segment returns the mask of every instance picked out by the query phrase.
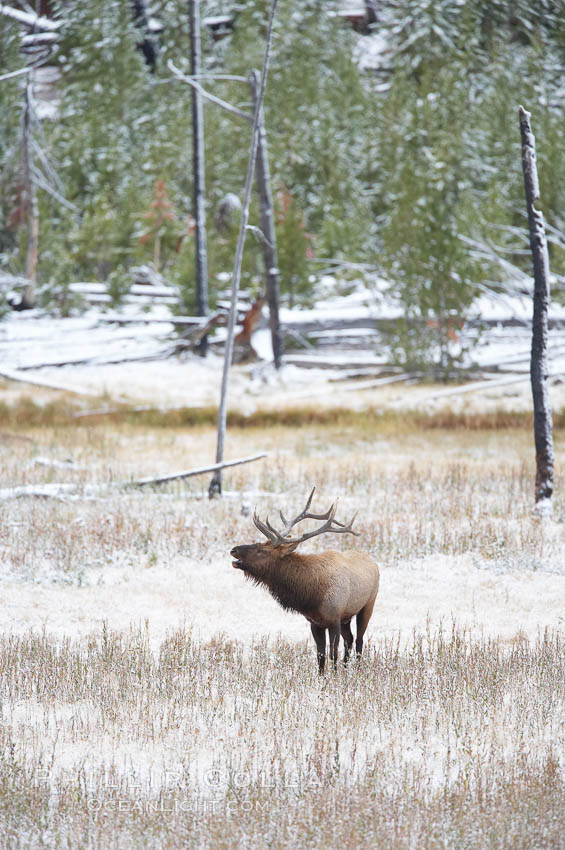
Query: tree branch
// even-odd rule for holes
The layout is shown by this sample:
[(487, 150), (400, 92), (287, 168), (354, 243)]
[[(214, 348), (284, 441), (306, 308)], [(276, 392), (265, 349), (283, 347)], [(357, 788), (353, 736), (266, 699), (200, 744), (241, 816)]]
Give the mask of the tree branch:
[(268, 453), (262, 452), (255, 455), (244, 458), (214, 464), (209, 466), (163, 476), (156, 478), (152, 477), (148, 478), (138, 479), (131, 482), (132, 485), (140, 487), (148, 485), (155, 485), (167, 483), (171, 481), (178, 480), (199, 475), (218, 470), (255, 461), (267, 457)]
[(54, 21), (48, 18), (34, 14), (27, 13), (7, 5), (0, 3), (0, 13), (16, 21), (29, 27), (34, 30), (53, 32), (59, 29), (61, 25), (61, 21)]
[(186, 83), (196, 89), (200, 93), (202, 97), (220, 106), (231, 113), (251, 122), (253, 117), (248, 113), (233, 106), (226, 101), (213, 95), (208, 92), (193, 78), (182, 73), (174, 64), (170, 59), (167, 65), (174, 75), (175, 79)]

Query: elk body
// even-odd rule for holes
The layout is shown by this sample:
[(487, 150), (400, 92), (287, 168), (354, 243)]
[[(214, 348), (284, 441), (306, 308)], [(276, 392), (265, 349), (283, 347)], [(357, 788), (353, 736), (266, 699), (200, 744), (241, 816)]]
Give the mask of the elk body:
[[(324, 673), (326, 654), (326, 629), (329, 634), (329, 653), (335, 667), (337, 660), (340, 634), (344, 641), (344, 663), (348, 660), (354, 641), (350, 621), (356, 617), (356, 653), (360, 657), (363, 646), (363, 637), (372, 614), (379, 586), (379, 571), (377, 565), (367, 554), (357, 551), (340, 552), (329, 550), (316, 554), (299, 554), (294, 550), (306, 540), (324, 533), (342, 533), (357, 534), (352, 529), (354, 518), (346, 525), (335, 520), (336, 506), (332, 505), (326, 513), (316, 514), (308, 512), (315, 492), (313, 488), (303, 512), (288, 522), (280, 512), (284, 528), (280, 533), (268, 521), (262, 522), (255, 512), (253, 519), (256, 528), (267, 538), (266, 542), (237, 546), (231, 550), (234, 567), (243, 571), (247, 578), (266, 587), (283, 608), (301, 613), (309, 622), (316, 645), (320, 673)], [(298, 537), (290, 537), (291, 529), (304, 519), (322, 520), (323, 525)]]

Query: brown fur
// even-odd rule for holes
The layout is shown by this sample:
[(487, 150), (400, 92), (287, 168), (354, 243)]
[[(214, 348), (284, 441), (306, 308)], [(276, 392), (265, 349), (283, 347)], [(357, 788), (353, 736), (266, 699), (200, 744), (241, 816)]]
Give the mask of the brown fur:
[(344, 661), (347, 661), (353, 642), (353, 637), (349, 624), (353, 616), (357, 617), (357, 630), (356, 651), (360, 657), (363, 644), (363, 636), (371, 616), (379, 585), (379, 569), (368, 555), (357, 551), (341, 552), (330, 550), (317, 554), (299, 554), (295, 552), (296, 543), (278, 545), (266, 542), (235, 547), (231, 552), (235, 567), (242, 570), (247, 578), (265, 587), (284, 609), (297, 611), (308, 619), (317, 645), (320, 673), (325, 668), (326, 629), (330, 637), (330, 654), (335, 665), (340, 633), (345, 643)]

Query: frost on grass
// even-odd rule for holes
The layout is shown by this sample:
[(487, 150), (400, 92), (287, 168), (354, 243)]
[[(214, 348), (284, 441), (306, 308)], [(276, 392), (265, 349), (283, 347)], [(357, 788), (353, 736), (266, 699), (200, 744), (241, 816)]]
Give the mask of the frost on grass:
[[(0, 620), (3, 629), (46, 628), (61, 635), (84, 635), (105, 621), (118, 630), (150, 619), (153, 640), (162, 640), (165, 631), (186, 621), (205, 639), (220, 631), (245, 639), (279, 632), (301, 639), (307, 627), (301, 619), (284, 612), (262, 591), (249, 585), (231, 568), (230, 547), (258, 539), (245, 507), (259, 505), (266, 515), (304, 504), (306, 485), (316, 484), (323, 504), (339, 497), (345, 514), (358, 514), (359, 545), (377, 560), (384, 576), (370, 633), (377, 637), (424, 627), (429, 612), (436, 624), (454, 617), (467, 628), (510, 637), (521, 630), (532, 637), (538, 626), (558, 627), (565, 580), (565, 542), (562, 501), (556, 489), (554, 522), (541, 522), (532, 510), (533, 470), (529, 435), (496, 433), (382, 434), (376, 451), (374, 435), (313, 428), (261, 430), (260, 441), (271, 454), (266, 464), (233, 469), (225, 479), (229, 497), (213, 504), (206, 498), (207, 478), (140, 493), (110, 488), (112, 482), (199, 463), (214, 452), (214, 434), (206, 430), (116, 428), (110, 424), (93, 429), (77, 428), (47, 436), (53, 457), (75, 458), (75, 467), (63, 470), (29, 463), (30, 458), (46, 454), (30, 443), (0, 450), (0, 472), (7, 489), (19, 487), (58, 490), (53, 478), (63, 476), (78, 490), (73, 500), (14, 498), (4, 502), (0, 514), (0, 587), (4, 600)], [(230, 436), (234, 455), (247, 454), (258, 441), (257, 431), (240, 430)], [(305, 551), (347, 547), (346, 541), (313, 541)], [(90, 489), (107, 494), (105, 498), (85, 499)]]
[(507, 645), (493, 639), (474, 639), (454, 626), (415, 633), (403, 648), (394, 638), (370, 647), (361, 664), (319, 678), (307, 643), (259, 640), (246, 647), (223, 636), (199, 642), (186, 630), (173, 632), (153, 651), (144, 630), (117, 634), (106, 629), (84, 641), (62, 641), (35, 634), (0, 639), (2, 718), (1, 726), (0, 816), (11, 846), (24, 846), (19, 837), (30, 834), (45, 847), (135, 846), (141, 834), (146, 847), (204, 847), (263, 846), (266, 834), (272, 847), (362, 845), (397, 847), (503, 847), (510, 827), (517, 846), (557, 847), (565, 826), (562, 802), (565, 785), (565, 710), (563, 636), (548, 632)]
[[(78, 488), (106, 486), (109, 496), (95, 500), (9, 499), (0, 511), (0, 822), (7, 847), (119, 847), (354, 846), (483, 848), (513, 846), (556, 847), (564, 833), (564, 695), (563, 691), (564, 503), (556, 487), (554, 522), (541, 522), (532, 512), (531, 436), (522, 432), (400, 431), (396, 422), (386, 430), (335, 426), (233, 430), (230, 436), (234, 457), (251, 453), (258, 442), (270, 452), (269, 464), (226, 474), (227, 499), (209, 503), (205, 483), (176, 484), (144, 493), (110, 490), (109, 483), (198, 464), (213, 455), (215, 436), (209, 428), (149, 428), (120, 424), (30, 431), (34, 440), (0, 445), (0, 474), (5, 488), (54, 485), (61, 477)], [(338, 497), (348, 516), (358, 511), (358, 541), (382, 566), (382, 582), (362, 664), (319, 679), (313, 643), (304, 619), (282, 611), (266, 593), (244, 581), (231, 566), (230, 547), (256, 538), (245, 504), (271, 514), (300, 506), (314, 482), (322, 504)], [(46, 456), (75, 459), (75, 468), (29, 463)], [(311, 551), (326, 548), (328, 541), (313, 541)]]

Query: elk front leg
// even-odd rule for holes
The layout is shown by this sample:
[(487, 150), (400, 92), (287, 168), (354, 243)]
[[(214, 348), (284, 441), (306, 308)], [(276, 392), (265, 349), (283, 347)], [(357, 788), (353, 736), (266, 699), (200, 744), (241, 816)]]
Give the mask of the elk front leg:
[(311, 630), (316, 643), (319, 669), (320, 674), (324, 674), (326, 651), (326, 630), (312, 622), (311, 626)]
[(344, 642), (344, 664), (347, 664), (353, 644), (353, 635), (351, 630), (350, 621), (341, 623), (341, 634), (343, 638)]

